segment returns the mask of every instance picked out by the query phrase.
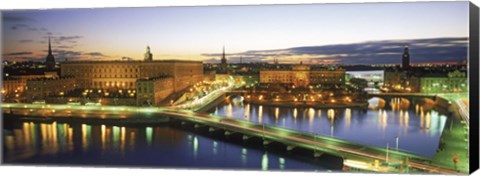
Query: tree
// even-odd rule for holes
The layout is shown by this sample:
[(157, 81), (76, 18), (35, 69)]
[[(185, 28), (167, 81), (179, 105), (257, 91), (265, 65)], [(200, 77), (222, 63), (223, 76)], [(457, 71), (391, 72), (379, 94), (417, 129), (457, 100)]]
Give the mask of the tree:
[(350, 82), (350, 84), (355, 90), (360, 91), (364, 90), (367, 86), (368, 88), (368, 81), (364, 79), (358, 78), (351, 78), (349, 82)]

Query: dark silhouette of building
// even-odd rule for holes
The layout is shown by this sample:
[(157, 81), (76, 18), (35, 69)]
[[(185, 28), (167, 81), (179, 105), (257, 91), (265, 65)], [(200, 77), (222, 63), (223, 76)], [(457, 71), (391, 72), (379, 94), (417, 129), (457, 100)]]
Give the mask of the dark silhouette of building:
[(227, 71), (227, 60), (225, 54), (225, 48), (223, 45), (223, 51), (221, 61), (220, 67), (220, 71), (223, 73), (226, 73)]
[(53, 70), (55, 67), (55, 59), (52, 53), (51, 47), (51, 43), (50, 38), (49, 36), (48, 47), (48, 54), (46, 58), (46, 62), (45, 63), (47, 70)]
[(402, 56), (402, 68), (404, 71), (409, 70), (410, 66), (410, 56), (409, 52), (408, 45), (405, 45), (404, 52)]
[(147, 48), (144, 58), (144, 61), (152, 61), (153, 60), (153, 56), (150, 50), (150, 48), (148, 45)]

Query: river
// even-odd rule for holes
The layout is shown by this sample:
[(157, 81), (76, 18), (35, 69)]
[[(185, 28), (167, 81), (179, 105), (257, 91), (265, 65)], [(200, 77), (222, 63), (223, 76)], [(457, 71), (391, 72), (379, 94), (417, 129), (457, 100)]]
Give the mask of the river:
[(253, 147), (230, 141), (222, 138), (218, 138), (170, 125), (152, 126), (117, 126), (55, 123), (16, 122), (4, 129), (4, 162), (8, 164), (71, 165), (104, 166), (113, 166), (177, 168), (221, 169), (276, 170), (326, 171), (332, 168), (327, 166), (310, 156), (296, 156), (290, 153), (269, 150), (260, 145)]
[(240, 119), (267, 125), (272, 125), (304, 132), (317, 134), (327, 136), (365, 145), (386, 148), (388, 142), (389, 150), (396, 150), (398, 136), (398, 150), (426, 157), (433, 157), (439, 145), (439, 140), (447, 120), (447, 116), (440, 114), (434, 110), (424, 111), (422, 107), (415, 106), (409, 109), (399, 110), (390, 108), (374, 110), (370, 109), (366, 110), (345, 108), (337, 109), (292, 108), (269, 106), (245, 103), (231, 103), (224, 102), (208, 112), (213, 114), (230, 118)]

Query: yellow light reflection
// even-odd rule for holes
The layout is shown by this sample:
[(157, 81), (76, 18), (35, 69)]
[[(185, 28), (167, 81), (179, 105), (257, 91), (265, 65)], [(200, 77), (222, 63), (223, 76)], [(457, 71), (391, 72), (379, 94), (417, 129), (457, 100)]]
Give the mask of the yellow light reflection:
[(261, 104), (259, 107), (258, 116), (259, 120), (258, 120), (261, 125), (262, 122), (263, 111), (263, 107)]
[(293, 116), (296, 120), (298, 113), (298, 112), (297, 108), (294, 108), (293, 112)]
[(152, 142), (152, 135), (153, 137), (152, 133), (153, 131), (152, 127), (146, 127), (146, 132), (147, 144), (150, 146)]
[(262, 170), (268, 170), (268, 157), (267, 152), (265, 152), (262, 157)]
[(250, 104), (246, 104), (245, 107), (244, 111), (244, 115), (247, 121), (251, 120), (250, 119)]
[(106, 143), (106, 127), (105, 125), (101, 125), (101, 135), (102, 151), (106, 150), (105, 149)]
[(349, 127), (350, 127), (351, 123), (351, 110), (352, 109), (348, 108), (345, 110), (345, 114), (346, 126)]
[(198, 139), (196, 135), (193, 140), (193, 151), (194, 159), (196, 159), (198, 154)]
[(275, 119), (277, 120), (279, 117), (279, 109), (277, 106), (275, 109)]

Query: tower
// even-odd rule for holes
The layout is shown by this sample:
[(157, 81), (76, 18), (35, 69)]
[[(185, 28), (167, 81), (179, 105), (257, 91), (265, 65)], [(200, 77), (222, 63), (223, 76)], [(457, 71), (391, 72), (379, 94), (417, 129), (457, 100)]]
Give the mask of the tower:
[(227, 60), (225, 56), (225, 48), (223, 45), (223, 51), (222, 55), (220, 68), (222, 72), (226, 72), (227, 70)]
[(55, 67), (55, 59), (52, 53), (51, 46), (50, 36), (49, 35), (48, 42), (48, 54), (46, 58), (46, 62), (45, 63), (47, 70), (53, 70)]
[(402, 56), (402, 68), (405, 72), (405, 70), (409, 70), (410, 66), (410, 56), (409, 52), (408, 45), (405, 45), (404, 50), (404, 52)]
[(150, 48), (151, 47), (147, 46), (146, 52), (144, 56), (144, 61), (152, 61), (153, 60), (153, 56), (150, 50)]

